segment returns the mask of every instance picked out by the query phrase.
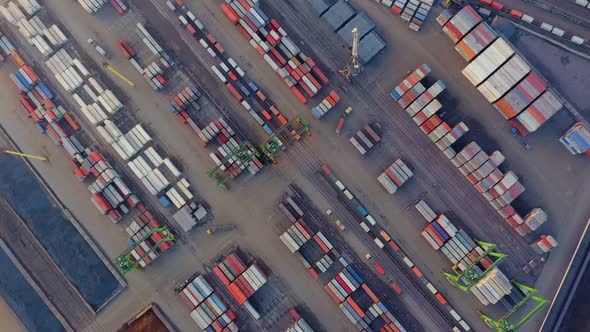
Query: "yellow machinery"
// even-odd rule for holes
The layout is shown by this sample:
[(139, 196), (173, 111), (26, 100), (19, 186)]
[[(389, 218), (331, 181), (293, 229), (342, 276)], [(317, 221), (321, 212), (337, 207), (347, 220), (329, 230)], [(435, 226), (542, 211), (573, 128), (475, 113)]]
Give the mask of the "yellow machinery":
[(44, 161), (48, 160), (46, 157), (37, 155), (28, 154), (16, 151), (0, 148), (0, 153), (9, 154), (23, 157), (28, 158), (30, 158)]
[(107, 63), (105, 63), (104, 62), (103, 67), (107, 69), (131, 86), (133, 87), (135, 86), (134, 83), (124, 76), (119, 72), (112, 67)]

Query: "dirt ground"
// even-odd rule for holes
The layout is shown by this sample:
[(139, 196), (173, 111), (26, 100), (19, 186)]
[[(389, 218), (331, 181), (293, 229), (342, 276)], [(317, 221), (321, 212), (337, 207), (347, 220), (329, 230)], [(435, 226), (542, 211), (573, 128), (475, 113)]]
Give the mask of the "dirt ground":
[(23, 332), (27, 331), (12, 309), (8, 305), (3, 298), (0, 298), (0, 320), (2, 323), (2, 330), (4, 331)]

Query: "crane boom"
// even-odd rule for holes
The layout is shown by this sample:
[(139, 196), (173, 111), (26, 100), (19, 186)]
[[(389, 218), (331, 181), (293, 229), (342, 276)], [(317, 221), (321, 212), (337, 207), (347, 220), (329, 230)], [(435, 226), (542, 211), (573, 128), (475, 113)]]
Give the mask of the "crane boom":
[(8, 150), (9, 149), (0, 148), (0, 154), (2, 153), (14, 155), (23, 157), (28, 158), (32, 158), (34, 159), (46, 161), (47, 159), (46, 157), (37, 155), (28, 154), (16, 151)]
[(352, 55), (353, 75), (354, 76), (358, 75), (360, 72), (360, 66), (358, 52), (358, 41), (359, 43), (358, 29), (354, 28), (352, 31), (353, 36)]

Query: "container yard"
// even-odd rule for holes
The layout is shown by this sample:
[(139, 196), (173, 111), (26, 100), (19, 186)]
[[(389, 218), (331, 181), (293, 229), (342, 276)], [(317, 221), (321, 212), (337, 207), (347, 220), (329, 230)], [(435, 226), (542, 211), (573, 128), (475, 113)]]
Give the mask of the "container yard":
[[(6, 201), (0, 247), (30, 291), (5, 293), (8, 304), (28, 329), (45, 321), (66, 330), (339, 331), (525, 331), (550, 330), (578, 272), (567, 262), (584, 254), (579, 246), (590, 211), (585, 204), (590, 140), (588, 117), (572, 67), (587, 62), (586, 28), (556, 14), (542, 14), (514, 3), (481, 1), (438, 3), (425, 0), (392, 1), (328, 0), (103, 1), (13, 0), (0, 5), (1, 95), (6, 104), (0, 123), (5, 140), (0, 139), (0, 158), (5, 164), (2, 196)], [(534, 44), (539, 55), (545, 47), (553, 65), (547, 65), (527, 48)], [(561, 48), (558, 61), (553, 48)]]

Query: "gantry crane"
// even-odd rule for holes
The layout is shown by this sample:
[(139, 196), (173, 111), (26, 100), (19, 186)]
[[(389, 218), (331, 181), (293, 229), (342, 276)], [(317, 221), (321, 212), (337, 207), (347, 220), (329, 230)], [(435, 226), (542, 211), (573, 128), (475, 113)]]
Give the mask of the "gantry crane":
[[(299, 115), (298, 115), (274, 132), (266, 142), (261, 146), (261, 150), (268, 160), (274, 163), (277, 162), (276, 158), (281, 151), (283, 151), (290, 142), (301, 139), (301, 135), (306, 134), (310, 135), (310, 125)], [(278, 136), (284, 133), (282, 141)]]
[(350, 77), (353, 77), (359, 75), (361, 71), (361, 68), (358, 53), (358, 45), (359, 41), (358, 30), (355, 26), (352, 31), (353, 38), (353, 42), (351, 54), (351, 64), (346, 65), (344, 69), (338, 71), (346, 80), (350, 81)]
[[(507, 256), (507, 255), (493, 251), (496, 247), (496, 245), (492, 243), (477, 241), (477, 244), (485, 250), (478, 258), (468, 265), (466, 269), (460, 272), (455, 266), (453, 269), (455, 274), (443, 271), (442, 273), (444, 277), (446, 277), (449, 282), (459, 289), (467, 291), (481, 280), (491, 271), (501, 263)], [(490, 257), (495, 258), (491, 266), (483, 271), (477, 271), (474, 269), (476, 265), (482, 261), (486, 257)]]
[(16, 151), (0, 148), (0, 153), (8, 154), (29, 158), (45, 161), (47, 160), (47, 158), (43, 156), (37, 155), (28, 154)]
[[(141, 240), (130, 245), (128, 249), (118, 257), (116, 257), (113, 261), (121, 273), (125, 274), (131, 272), (139, 271), (141, 268), (139, 261), (158, 249), (163, 243), (168, 242), (175, 242), (176, 240), (175, 236), (169, 231), (168, 227), (164, 226), (159, 228), (151, 229)], [(154, 233), (158, 232), (162, 234), (162, 239), (153, 245), (144, 255), (140, 255), (139, 260), (132, 255), (132, 251), (138, 247), (144, 241), (151, 237)], [(138, 255), (140, 254), (136, 252)]]
[[(482, 318), (487, 325), (497, 332), (510, 332), (517, 331), (524, 325), (550, 301), (536, 296), (537, 290), (522, 284), (512, 281), (512, 283), (516, 288), (515, 292), (521, 292), (518, 295), (522, 297), (510, 310), (506, 315), (497, 320), (494, 319), (484, 314), (480, 311), (478, 311), (479, 316)], [(536, 303), (534, 307), (521, 319), (514, 323), (510, 322), (509, 319), (522, 307), (530, 301)]]
[(247, 140), (229, 153), (221, 162), (221, 163), (214, 168), (209, 173), (209, 177), (216, 180), (220, 188), (228, 189), (226, 184), (227, 180), (235, 176), (235, 171), (226, 169), (220, 174), (218, 171), (230, 164), (236, 163), (237, 167), (247, 166), (248, 163), (255, 157), (261, 157), (260, 152), (248, 141)]

